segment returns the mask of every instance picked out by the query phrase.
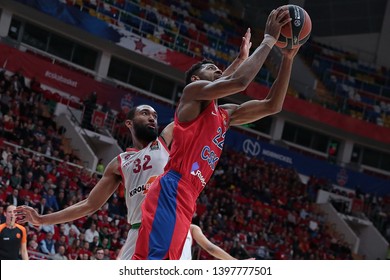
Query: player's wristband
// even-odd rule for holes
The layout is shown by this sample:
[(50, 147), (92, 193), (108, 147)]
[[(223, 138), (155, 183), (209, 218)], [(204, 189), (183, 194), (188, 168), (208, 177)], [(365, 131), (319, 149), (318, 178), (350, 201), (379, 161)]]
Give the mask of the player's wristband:
[(272, 49), (272, 48), (275, 44), (277, 41), (277, 39), (276, 39), (272, 36), (268, 34), (266, 34), (265, 33), (264, 38), (261, 44), (265, 44), (266, 45)]

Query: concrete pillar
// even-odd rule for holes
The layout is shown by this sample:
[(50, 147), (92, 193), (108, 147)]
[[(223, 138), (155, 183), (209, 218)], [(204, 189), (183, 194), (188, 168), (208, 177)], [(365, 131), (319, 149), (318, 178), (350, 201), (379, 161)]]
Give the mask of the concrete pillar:
[(6, 37), (8, 36), (8, 32), (9, 28), (12, 18), (12, 13), (8, 10), (4, 10), (3, 8), (0, 18), (0, 37)]
[(97, 69), (97, 79), (100, 80), (103, 78), (106, 78), (108, 73), (110, 62), (111, 56), (110, 54), (106, 52), (102, 52), (101, 56), (98, 62)]
[(387, 1), (387, 4), (385, 12), (382, 26), (379, 39), (377, 52), (376, 63), (378, 65), (382, 65), (388, 67), (390, 67), (390, 58), (389, 54), (390, 44), (390, 31), (389, 33), (390, 27), (390, 1)]
[(284, 124), (285, 120), (281, 118), (274, 118), (271, 127), (270, 136), (271, 134), (271, 139), (277, 141), (282, 139), (282, 135), (284, 127)]

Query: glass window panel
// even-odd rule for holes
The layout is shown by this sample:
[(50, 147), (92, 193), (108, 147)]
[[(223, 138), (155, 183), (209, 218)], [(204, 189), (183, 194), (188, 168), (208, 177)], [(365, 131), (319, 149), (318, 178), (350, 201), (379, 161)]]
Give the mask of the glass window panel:
[(379, 160), (381, 156), (381, 153), (378, 151), (373, 150), (365, 147), (363, 155), (362, 164), (363, 164), (374, 167), (379, 167)]
[(290, 123), (286, 122), (285, 123), (282, 135), (282, 139), (291, 142), (295, 142), (295, 139), (297, 130), (296, 126)]
[(33, 25), (26, 23), (25, 26), (23, 35), (22, 40), (22, 42), (39, 49), (44, 50), (46, 51), (48, 39), (50, 34), (49, 32)]
[(158, 95), (166, 98), (171, 100), (173, 95), (174, 89), (174, 83), (173, 81), (160, 76), (155, 76), (153, 80), (152, 91), (151, 89), (152, 92), (157, 94)]
[(70, 60), (74, 44), (69, 40), (57, 35), (52, 34), (50, 38), (48, 50), (48, 52), (56, 56), (57, 56), (66, 60)]
[(18, 20), (13, 18), (11, 22), (8, 34), (9, 37), (15, 40), (18, 40), (20, 30), (21, 26), (21, 21)]
[(129, 80), (129, 83), (133, 85), (142, 89), (150, 91), (153, 75), (152, 73), (141, 68), (137, 67), (132, 67)]
[(128, 83), (128, 77), (130, 69), (130, 67), (129, 63), (123, 61), (117, 58), (113, 57), (112, 56), (110, 63), (109, 69), (108, 72), (108, 76), (115, 79)]
[(79, 65), (92, 70), (95, 70), (97, 60), (98, 56), (98, 52), (90, 48), (77, 44), (76, 43), (74, 50), (73, 56), (72, 58), (72, 62)]

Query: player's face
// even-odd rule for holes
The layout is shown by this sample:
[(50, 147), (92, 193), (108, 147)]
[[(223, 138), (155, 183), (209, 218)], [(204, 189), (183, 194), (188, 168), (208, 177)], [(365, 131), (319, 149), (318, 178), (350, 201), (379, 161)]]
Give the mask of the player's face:
[(136, 137), (141, 140), (148, 142), (154, 141), (158, 136), (157, 113), (152, 107), (145, 105), (138, 107), (135, 113), (133, 120), (133, 127)]
[(14, 206), (10, 206), (7, 208), (6, 215), (6, 221), (9, 222), (10, 222), (15, 219), (15, 216), (14, 211), (16, 207)]
[(209, 63), (208, 64), (204, 64), (200, 70), (199, 71), (197, 76), (202, 80), (206, 80), (213, 81), (221, 77), (222, 73), (222, 72), (216, 65)]

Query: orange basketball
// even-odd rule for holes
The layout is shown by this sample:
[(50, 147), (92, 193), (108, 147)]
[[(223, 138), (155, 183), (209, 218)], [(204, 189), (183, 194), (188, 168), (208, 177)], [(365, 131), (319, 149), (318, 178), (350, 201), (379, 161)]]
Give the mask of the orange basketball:
[(299, 6), (290, 4), (282, 7), (289, 10), (289, 14), (292, 20), (286, 24), (282, 27), (280, 35), (276, 44), (280, 48), (293, 49), (299, 46), (304, 44), (309, 38), (311, 33), (312, 25), (310, 17), (306, 11)]

